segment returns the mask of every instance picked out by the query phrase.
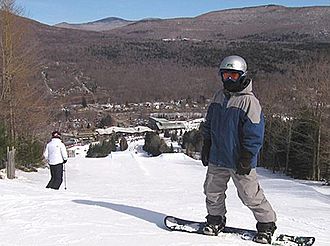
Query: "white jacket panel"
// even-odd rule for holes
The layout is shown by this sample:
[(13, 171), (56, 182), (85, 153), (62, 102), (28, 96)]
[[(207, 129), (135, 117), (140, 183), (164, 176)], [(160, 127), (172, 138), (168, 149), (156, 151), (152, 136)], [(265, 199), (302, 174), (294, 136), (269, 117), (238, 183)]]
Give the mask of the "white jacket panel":
[(47, 145), (43, 155), (44, 155), (45, 159), (48, 161), (49, 165), (54, 165), (63, 163), (63, 161), (68, 159), (68, 156), (67, 151), (65, 146), (60, 139), (57, 138), (53, 138)]

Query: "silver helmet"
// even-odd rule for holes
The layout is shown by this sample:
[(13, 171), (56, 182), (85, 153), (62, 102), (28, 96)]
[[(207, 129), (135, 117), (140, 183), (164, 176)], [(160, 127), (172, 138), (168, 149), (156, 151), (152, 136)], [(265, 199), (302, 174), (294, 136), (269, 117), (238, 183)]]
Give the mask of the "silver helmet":
[(222, 61), (220, 65), (219, 74), (220, 75), (223, 82), (224, 86), (225, 89), (231, 92), (237, 92), (241, 91), (247, 87), (251, 81), (246, 78), (247, 72), (247, 64), (245, 60), (241, 57), (236, 55), (232, 55), (232, 56), (225, 57)]

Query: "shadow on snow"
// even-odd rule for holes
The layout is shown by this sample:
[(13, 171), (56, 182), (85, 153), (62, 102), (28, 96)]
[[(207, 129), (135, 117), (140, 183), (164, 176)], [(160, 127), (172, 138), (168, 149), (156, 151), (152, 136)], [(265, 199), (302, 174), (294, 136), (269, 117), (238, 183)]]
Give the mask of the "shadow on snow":
[(108, 208), (121, 213), (127, 214), (146, 221), (156, 224), (159, 228), (163, 229), (167, 229), (166, 228), (163, 223), (164, 219), (167, 215), (150, 210), (142, 208), (131, 206), (106, 202), (99, 201), (85, 200), (71, 200), (74, 202), (80, 204), (88, 205), (97, 206)]

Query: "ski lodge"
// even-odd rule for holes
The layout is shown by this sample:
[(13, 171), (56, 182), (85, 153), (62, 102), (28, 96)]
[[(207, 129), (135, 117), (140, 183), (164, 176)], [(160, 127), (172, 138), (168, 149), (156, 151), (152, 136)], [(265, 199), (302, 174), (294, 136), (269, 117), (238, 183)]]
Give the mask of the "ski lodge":
[(164, 118), (149, 117), (149, 119), (148, 126), (153, 130), (162, 132), (166, 130), (177, 130), (186, 129), (184, 122), (180, 121), (170, 121)]

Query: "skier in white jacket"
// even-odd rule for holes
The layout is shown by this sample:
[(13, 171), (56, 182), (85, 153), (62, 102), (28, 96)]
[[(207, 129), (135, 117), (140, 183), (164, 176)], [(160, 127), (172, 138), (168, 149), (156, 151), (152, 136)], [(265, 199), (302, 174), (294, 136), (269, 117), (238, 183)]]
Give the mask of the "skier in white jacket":
[(61, 136), (60, 132), (56, 131), (55, 130), (52, 134), (52, 139), (47, 145), (43, 154), (46, 160), (47, 160), (50, 167), (51, 178), (49, 182), (46, 187), (46, 188), (50, 188), (58, 190), (63, 180), (63, 165), (67, 162), (68, 156), (67, 151), (65, 146), (62, 142), (61, 140)]

